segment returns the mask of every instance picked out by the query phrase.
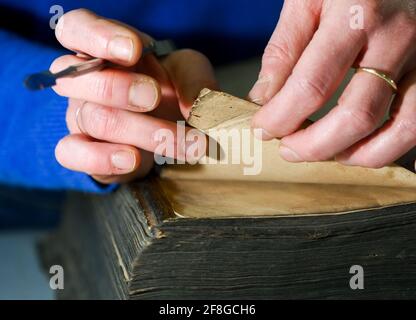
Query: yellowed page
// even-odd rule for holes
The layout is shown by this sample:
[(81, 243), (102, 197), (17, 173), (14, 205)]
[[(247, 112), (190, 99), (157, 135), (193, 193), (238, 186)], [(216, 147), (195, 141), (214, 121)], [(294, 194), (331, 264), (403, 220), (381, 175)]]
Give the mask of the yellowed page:
[[(401, 167), (393, 165), (380, 169), (373, 169), (344, 166), (334, 161), (310, 163), (288, 163), (280, 157), (278, 151), (279, 139), (261, 143), (261, 169), (258, 174), (248, 175), (244, 172), (245, 164), (221, 164), (175, 165), (164, 168), (161, 174), (163, 188), (178, 215), (192, 217), (249, 216), (336, 213), (412, 202), (416, 201), (416, 184), (416, 175)], [(192, 110), (188, 123), (216, 139), (221, 147), (222, 153), (230, 157), (235, 148), (242, 148), (239, 144), (225, 144), (219, 138), (218, 130), (226, 133), (230, 130), (245, 131), (249, 130), (251, 117), (259, 107), (252, 103), (236, 98), (224, 93), (204, 89), (201, 93)], [(205, 157), (201, 162), (208, 163), (210, 157)], [(255, 137), (251, 136), (249, 140), (254, 141)]]
[[(278, 152), (279, 139), (262, 143), (262, 170), (256, 175), (244, 175), (241, 164), (222, 164), (193, 166), (192, 168), (171, 167), (163, 171), (163, 177), (175, 176), (179, 171), (181, 179), (245, 180), (256, 181), (271, 181), (307, 183), (342, 184), (405, 187), (416, 187), (416, 174), (399, 166), (393, 165), (379, 169), (345, 166), (333, 161), (306, 163), (291, 163), (282, 159)], [(254, 104), (227, 94), (208, 90), (204, 90), (193, 107), (188, 123), (206, 133), (214, 135), (218, 130), (243, 129), (249, 130), (251, 117), (259, 107)], [(231, 154), (234, 148), (241, 148), (241, 144), (230, 144), (222, 149), (224, 153)], [(253, 142), (255, 138), (251, 136), (250, 138)]]

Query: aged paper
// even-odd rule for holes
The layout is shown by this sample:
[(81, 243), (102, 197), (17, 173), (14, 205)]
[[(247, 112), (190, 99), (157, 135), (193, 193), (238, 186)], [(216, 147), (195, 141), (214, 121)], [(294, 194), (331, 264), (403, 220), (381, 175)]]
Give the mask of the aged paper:
[[(261, 170), (256, 174), (245, 174), (247, 167), (251, 164), (243, 163), (221, 163), (209, 164), (209, 155), (201, 161), (206, 164), (189, 165), (174, 165), (164, 168), (161, 174), (161, 184), (177, 215), (187, 217), (218, 217), (302, 215), (311, 214), (348, 212), (356, 210), (416, 202), (416, 174), (396, 165), (378, 169), (344, 166), (334, 161), (310, 163), (288, 163), (280, 157), (278, 151), (279, 139), (261, 143)], [(244, 149), (239, 144), (225, 143), (218, 132), (227, 133), (233, 130), (249, 132), (251, 117), (259, 107), (254, 104), (227, 94), (204, 89), (194, 104), (188, 123), (207, 134), (217, 141), (221, 149), (220, 156), (230, 160), (237, 152), (255, 153), (256, 149), (252, 146), (248, 149)], [(251, 136), (248, 140), (255, 144), (255, 138)]]

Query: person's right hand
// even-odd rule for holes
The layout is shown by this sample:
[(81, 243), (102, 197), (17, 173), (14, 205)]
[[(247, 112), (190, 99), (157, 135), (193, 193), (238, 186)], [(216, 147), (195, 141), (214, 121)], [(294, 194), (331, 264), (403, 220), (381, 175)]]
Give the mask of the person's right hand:
[(96, 180), (103, 183), (124, 182), (146, 174), (153, 165), (153, 153), (160, 142), (158, 135), (161, 129), (170, 130), (175, 138), (172, 148), (166, 148), (165, 156), (183, 159), (192, 155), (187, 153), (185, 140), (177, 137), (177, 127), (174, 121), (186, 119), (194, 100), (203, 87), (216, 88), (216, 83), (211, 65), (206, 57), (199, 53), (190, 49), (176, 51), (159, 62), (153, 55), (141, 56), (142, 48), (152, 40), (149, 36), (119, 22), (102, 18), (87, 10), (79, 9), (67, 13), (59, 21), (56, 28), (56, 37), (63, 46), (80, 54), (76, 56), (68, 55), (60, 57), (53, 62), (50, 69), (55, 72), (85, 60), (82, 54), (106, 59), (121, 66), (116, 68), (108, 68), (73, 78), (66, 78), (58, 80), (54, 90), (59, 94), (70, 98), (66, 118), (67, 124), (70, 134), (61, 140), (56, 147), (56, 157), (59, 163), (67, 168), (92, 175)]
[[(269, 140), (275, 137), (282, 138), (279, 149), (281, 156), (289, 162), (309, 162), (330, 160), (334, 159), (345, 165), (379, 168), (391, 164), (416, 146), (416, 0), (285, 0), (278, 24), (264, 52), (259, 78), (249, 95), (250, 99), (264, 106), (253, 117), (252, 124), (261, 139)], [(367, 69), (356, 73), (340, 97), (337, 105), (326, 115), (306, 128), (302, 126), (307, 119), (326, 104), (339, 86), (351, 67)], [(383, 78), (383, 74), (398, 85), (397, 95), (395, 85)], [(387, 122), (382, 121), (389, 111), (391, 116)]]

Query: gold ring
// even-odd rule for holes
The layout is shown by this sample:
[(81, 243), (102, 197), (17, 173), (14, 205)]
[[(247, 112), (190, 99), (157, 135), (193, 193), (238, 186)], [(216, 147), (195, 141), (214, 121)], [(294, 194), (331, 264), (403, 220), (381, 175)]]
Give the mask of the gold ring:
[(361, 67), (357, 69), (357, 72), (361, 71), (369, 73), (378, 77), (381, 79), (382, 79), (387, 82), (390, 87), (392, 88), (394, 93), (396, 93), (398, 89), (396, 82), (387, 75), (384, 73), (376, 69), (364, 67)]
[(76, 110), (75, 118), (77, 126), (81, 133), (87, 136), (89, 135), (83, 128), (83, 127), (80, 122), (80, 121), (82, 122), (81, 112), (83, 107), (84, 107), (87, 102), (88, 101), (84, 101), (80, 107)]

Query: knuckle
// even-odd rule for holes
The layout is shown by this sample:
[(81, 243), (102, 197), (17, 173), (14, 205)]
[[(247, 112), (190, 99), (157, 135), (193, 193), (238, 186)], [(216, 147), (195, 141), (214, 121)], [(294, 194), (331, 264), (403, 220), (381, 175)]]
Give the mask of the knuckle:
[(329, 90), (329, 82), (324, 80), (323, 78), (317, 76), (313, 78), (308, 76), (304, 77), (298, 77), (298, 79), (295, 79), (293, 83), (297, 86), (299, 90), (297, 90), (305, 99), (308, 103), (305, 105), (308, 107), (315, 108), (317, 104), (321, 104), (322, 102), (326, 100), (327, 94)]
[(410, 136), (411, 140), (416, 144), (416, 117), (414, 116), (412, 117), (406, 118), (398, 120), (396, 125), (399, 130), (400, 133), (406, 136)]
[(401, 44), (405, 46), (409, 52), (415, 52), (415, 48), (414, 44), (416, 41), (416, 14), (414, 18), (404, 17), (400, 19), (399, 20), (396, 25), (396, 32), (399, 36), (401, 40)]
[(314, 16), (319, 16), (324, 8), (324, 4), (329, 5), (326, 3), (321, 3), (324, 1), (315, 1), (295, 0), (285, 0), (283, 5), (287, 6), (288, 12), (295, 14), (299, 12), (299, 10), (305, 10), (310, 13)]
[(399, 13), (396, 22), (397, 25), (399, 30), (405, 32), (405, 33), (409, 32), (409, 33), (413, 34), (415, 29), (416, 29), (416, 0), (414, 3), (415, 7), (411, 10), (405, 10)]
[(374, 113), (369, 110), (365, 109), (350, 110), (344, 111), (345, 119), (345, 123), (351, 126), (355, 134), (360, 137), (368, 135), (376, 129), (378, 125), (378, 119)]
[(92, 91), (99, 101), (108, 102), (112, 102), (114, 95), (114, 91), (116, 83), (116, 73), (110, 70), (106, 70), (106, 71), (99, 74), (97, 76), (93, 82), (92, 87)]
[(104, 139), (110, 135), (110, 134), (113, 130), (114, 125), (114, 121), (112, 120), (114, 115), (112, 111), (110, 109), (104, 108), (97, 108), (91, 112), (91, 119), (94, 136), (98, 138)]
[[(92, 107), (87, 104), (83, 107), (89, 109), (83, 112), (82, 122), (87, 132), (92, 136), (98, 139), (106, 140), (118, 135), (121, 129), (119, 111), (112, 108), (106, 107), (96, 106)], [(85, 112), (87, 116), (84, 117)]]
[(264, 51), (262, 59), (262, 62), (264, 65), (276, 63), (288, 63), (288, 61), (293, 61), (294, 59), (291, 53), (292, 51), (286, 41), (269, 41)]

